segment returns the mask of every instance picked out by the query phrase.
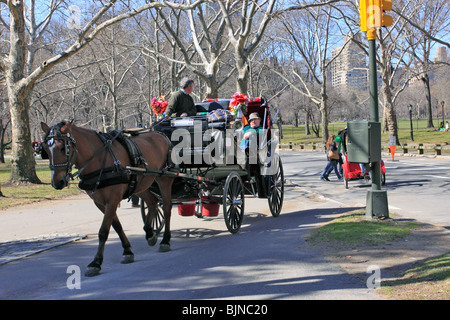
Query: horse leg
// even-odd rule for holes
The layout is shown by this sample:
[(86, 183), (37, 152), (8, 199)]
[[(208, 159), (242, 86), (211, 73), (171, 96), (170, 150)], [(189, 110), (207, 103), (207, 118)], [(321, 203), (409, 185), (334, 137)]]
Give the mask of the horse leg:
[(131, 245), (124, 232), (120, 222), (118, 218), (117, 214), (116, 214), (113, 219), (112, 224), (113, 227), (117, 234), (118, 234), (122, 244), (123, 249), (124, 249), (121, 261), (119, 261), (123, 264), (131, 263), (134, 262), (134, 255), (132, 251), (131, 250)]
[(161, 190), (162, 202), (163, 203), (162, 207), (164, 214), (165, 224), (165, 228), (163, 238), (160, 244), (159, 252), (167, 252), (171, 250), (170, 245), (171, 234), (170, 229), (170, 225), (172, 204), (171, 193), (173, 178), (166, 177), (162, 176), (163, 177), (159, 177), (157, 181)]
[(109, 205), (104, 207), (104, 214), (103, 219), (98, 235), (99, 243), (97, 251), (93, 261), (88, 265), (88, 269), (85, 273), (85, 276), (95, 276), (100, 273), (101, 267), (103, 260), (104, 250), (107, 239), (109, 235), (110, 228), (115, 215), (116, 215), (117, 203), (115, 206)]
[(147, 205), (148, 209), (148, 212), (146, 220), (143, 228), (145, 232), (145, 237), (147, 241), (150, 246), (154, 246), (155, 245), (157, 241), (158, 233), (154, 231), (151, 225), (152, 222), (156, 212), (156, 209), (158, 201), (157, 197), (152, 194), (149, 190), (147, 190), (143, 192), (139, 194), (139, 195)]
[[(113, 227), (117, 234), (118, 234), (122, 244), (123, 250), (124, 248), (123, 255), (121, 261), (124, 264), (134, 262), (134, 255), (132, 251), (131, 250), (131, 245), (126, 236), (119, 220), (117, 214), (116, 214), (113, 219), (112, 224)], [(95, 202), (96, 205), (104, 214), (105, 210), (105, 206), (99, 203)]]

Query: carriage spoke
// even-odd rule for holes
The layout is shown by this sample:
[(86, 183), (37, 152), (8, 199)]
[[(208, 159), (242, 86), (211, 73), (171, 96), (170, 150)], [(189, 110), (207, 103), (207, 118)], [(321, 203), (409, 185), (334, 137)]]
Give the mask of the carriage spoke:
[(283, 202), (284, 192), (284, 177), (282, 164), (280, 159), (278, 158), (277, 164), (278, 164), (277, 172), (269, 177), (268, 182), (269, 183), (268, 188), (268, 197), (269, 207), (271, 212), (274, 217), (276, 217), (280, 214)]
[(226, 225), (228, 229), (231, 233), (236, 233), (239, 229), (241, 225), (243, 216), (244, 208), (244, 191), (242, 181), (240, 177), (236, 172), (232, 172), (227, 178), (224, 188), (223, 203), (224, 217)]

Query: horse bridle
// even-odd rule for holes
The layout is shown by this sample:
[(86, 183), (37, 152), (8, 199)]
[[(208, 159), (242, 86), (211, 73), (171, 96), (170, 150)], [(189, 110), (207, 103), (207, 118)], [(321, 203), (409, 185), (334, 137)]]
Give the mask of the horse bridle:
[[(43, 148), (43, 144), (46, 144), (49, 148), (55, 144), (55, 140), (63, 141), (64, 145), (65, 153), (67, 160), (66, 162), (58, 164), (49, 164), (50, 170), (55, 171), (66, 171), (66, 181), (68, 182), (72, 177), (71, 172), (77, 153), (76, 141), (70, 132), (65, 134), (61, 133), (60, 129), (62, 125), (61, 124), (57, 124), (50, 128), (49, 132), (44, 136), (41, 147), (41, 155), (43, 159), (48, 159), (50, 156), (43, 154), (47, 152)], [(71, 144), (73, 151), (70, 155), (70, 148)]]
[[(72, 175), (72, 167), (77, 154), (76, 140), (74, 139), (73, 135), (69, 133), (64, 134), (59, 130), (66, 123), (62, 122), (51, 127), (49, 131), (44, 135), (43, 140), (40, 146), (40, 151), (42, 159), (50, 159), (43, 146), (45, 144), (50, 147), (53, 145), (55, 140), (60, 140), (64, 142), (65, 154), (68, 160), (64, 163), (58, 164), (49, 164), (49, 168), (54, 171), (59, 171), (66, 170), (65, 180), (68, 182), (73, 179), (80, 176), (83, 171), (91, 164), (91, 162), (105, 150), (109, 150), (112, 156), (115, 160), (114, 163), (116, 166), (120, 166), (120, 162), (115, 157), (114, 153), (111, 148), (113, 141), (118, 137), (122, 130), (117, 133), (112, 139), (102, 140), (104, 144), (103, 147), (99, 148), (85, 165)], [(105, 152), (101, 169), (103, 171), (107, 154), (107, 152)], [(71, 144), (73, 149), (72, 156), (70, 153), (70, 148)], [(98, 183), (100, 182), (101, 174), (100, 172)]]

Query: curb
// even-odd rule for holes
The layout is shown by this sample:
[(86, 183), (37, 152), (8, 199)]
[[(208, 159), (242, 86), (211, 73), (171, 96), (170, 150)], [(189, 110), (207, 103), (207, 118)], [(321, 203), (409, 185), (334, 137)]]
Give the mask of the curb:
[(0, 243), (0, 265), (2, 265), (14, 261), (48, 250), (82, 239), (86, 238), (86, 235), (61, 234), (55, 233), (57, 234), (51, 234), (43, 235), (26, 239), (9, 241), (8, 242)]

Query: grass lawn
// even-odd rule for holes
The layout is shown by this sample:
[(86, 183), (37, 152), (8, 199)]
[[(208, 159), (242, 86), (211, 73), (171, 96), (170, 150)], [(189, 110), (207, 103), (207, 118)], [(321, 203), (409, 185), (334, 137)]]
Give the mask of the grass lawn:
[(418, 264), (405, 272), (403, 277), (399, 279), (384, 281), (382, 281), (381, 288), (378, 289), (381, 294), (387, 297), (391, 297), (395, 296), (410, 300), (434, 300), (439, 299), (446, 300), (450, 300), (450, 253), (448, 253), (443, 255), (431, 258)]
[[(405, 221), (366, 219), (364, 213), (354, 213), (340, 217), (325, 225), (313, 231), (308, 238), (313, 243), (324, 245), (328, 248), (333, 248), (334, 252), (340, 253), (340, 248), (344, 248), (355, 247), (360, 249), (356, 251), (365, 251), (364, 246), (377, 247), (382, 248), (386, 250), (385, 244), (403, 240), (406, 236), (410, 234), (411, 229), (421, 227), (417, 223)], [(376, 290), (383, 296), (390, 299), (405, 299), (412, 300), (423, 299), (432, 300), (441, 299), (446, 300), (450, 299), (450, 252), (442, 255), (430, 258), (420, 262), (404, 272), (401, 277), (390, 280), (383, 280), (380, 288)]]
[(84, 192), (77, 188), (77, 181), (71, 182), (70, 187), (62, 190), (55, 190), (51, 185), (51, 173), (48, 167), (48, 160), (37, 160), (36, 173), (43, 184), (30, 184), (18, 186), (9, 186), (4, 184), (8, 179), (10, 175), (11, 167), (9, 160), (7, 158), (6, 163), (0, 163), (0, 174), (1, 192), (6, 197), (0, 197), (0, 210), (18, 205), (27, 204), (39, 201), (62, 198)]
[(408, 235), (411, 229), (419, 226), (413, 222), (400, 223), (390, 219), (384, 220), (366, 219), (364, 213), (356, 213), (337, 218), (331, 223), (323, 226), (312, 233), (310, 240), (314, 242), (325, 242), (340, 246), (345, 246), (357, 244), (371, 246), (375, 246), (400, 239)]
[[(402, 144), (417, 144), (421, 143), (426, 144), (442, 144), (440, 145), (450, 144), (450, 132), (438, 131), (434, 129), (426, 129), (426, 119), (421, 119), (417, 120), (413, 120), (413, 133), (414, 141), (410, 141), (410, 120), (398, 120), (398, 129), (399, 139)], [(317, 137), (313, 134), (309, 135), (305, 135), (305, 126), (300, 124), (297, 128), (292, 125), (283, 125), (283, 136), (282, 143), (286, 143), (290, 142), (297, 143), (322, 143), (322, 137)], [(330, 134), (336, 134), (338, 130), (347, 126), (347, 122), (333, 122), (328, 125)], [(382, 133), (382, 144), (389, 144), (389, 133)], [(435, 121), (435, 128), (438, 128), (438, 121)]]

